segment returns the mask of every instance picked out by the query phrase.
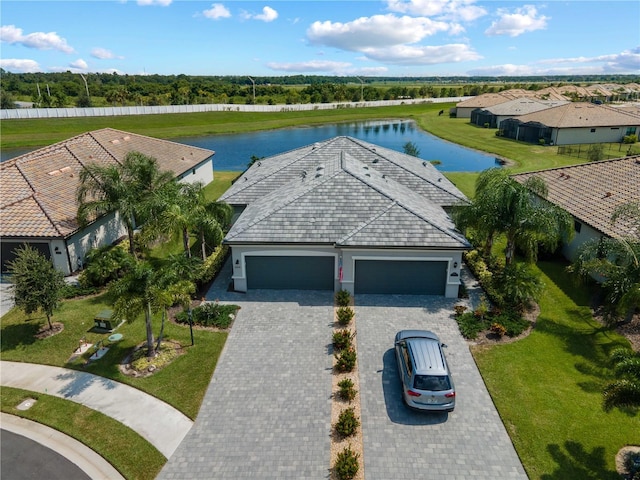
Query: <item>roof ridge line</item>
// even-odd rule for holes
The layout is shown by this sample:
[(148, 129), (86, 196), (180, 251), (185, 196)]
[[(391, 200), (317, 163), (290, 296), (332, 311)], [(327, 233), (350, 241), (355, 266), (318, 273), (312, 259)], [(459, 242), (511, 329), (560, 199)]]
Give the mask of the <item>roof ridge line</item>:
[(335, 243), (338, 245), (343, 244), (347, 239), (352, 237), (361, 231), (370, 224), (374, 221), (378, 219), (383, 215), (390, 211), (397, 202), (391, 198), (391, 203), (377, 214), (370, 216), (367, 221), (363, 222), (341, 238)]

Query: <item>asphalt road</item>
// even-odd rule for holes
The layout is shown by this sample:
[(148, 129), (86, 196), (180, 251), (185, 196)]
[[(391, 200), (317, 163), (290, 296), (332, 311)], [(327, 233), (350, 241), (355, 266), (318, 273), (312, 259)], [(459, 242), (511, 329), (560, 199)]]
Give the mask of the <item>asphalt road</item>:
[(45, 478), (49, 480), (92, 480), (82, 470), (73, 463), (50, 449), (39, 444), (27, 438), (5, 430), (0, 430), (0, 469), (3, 478), (14, 480), (32, 480)]

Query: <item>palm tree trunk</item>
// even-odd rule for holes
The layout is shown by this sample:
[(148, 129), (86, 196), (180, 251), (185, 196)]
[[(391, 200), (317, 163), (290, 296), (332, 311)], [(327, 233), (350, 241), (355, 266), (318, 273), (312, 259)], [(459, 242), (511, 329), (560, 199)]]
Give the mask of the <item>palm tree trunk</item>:
[(147, 304), (145, 312), (146, 331), (147, 341), (147, 357), (152, 359), (155, 355), (154, 342), (152, 327), (152, 322), (151, 305)]
[(206, 247), (204, 230), (201, 230), (200, 232), (200, 236), (201, 248), (202, 258), (203, 262), (206, 261)]
[(188, 231), (185, 227), (183, 230), (183, 246), (186, 254), (188, 258), (191, 258), (191, 254), (189, 242), (189, 236)]
[(515, 237), (514, 239), (512, 235), (507, 235), (507, 239), (505, 251), (505, 263), (506, 265), (510, 265), (512, 263), (515, 252)]
[(129, 250), (131, 255), (135, 258), (137, 258), (136, 255), (135, 251), (134, 238), (134, 231), (132, 226), (128, 225), (127, 226), (127, 231), (129, 242)]
[(163, 309), (162, 315), (161, 326), (160, 332), (158, 338), (156, 345), (156, 350), (159, 350), (162, 342), (164, 329), (166, 316), (166, 310)]

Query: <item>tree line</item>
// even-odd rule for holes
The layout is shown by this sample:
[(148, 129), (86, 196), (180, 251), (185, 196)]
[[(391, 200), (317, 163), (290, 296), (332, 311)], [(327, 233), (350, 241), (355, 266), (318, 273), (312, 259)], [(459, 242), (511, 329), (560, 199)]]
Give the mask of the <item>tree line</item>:
[(15, 108), (15, 101), (31, 102), (35, 107), (45, 108), (60, 107), (143, 106), (223, 103), (227, 104), (300, 104), (392, 100), (406, 98), (434, 98), (476, 95), (518, 88), (536, 90), (547, 86), (571, 83), (640, 82), (640, 75), (606, 75), (531, 77), (353, 77), (295, 75), (291, 76), (208, 76), (174, 75), (123, 75), (115, 73), (93, 73), (79, 74), (71, 72), (43, 73), (11, 73), (0, 69), (2, 84), (0, 92), (0, 108)]

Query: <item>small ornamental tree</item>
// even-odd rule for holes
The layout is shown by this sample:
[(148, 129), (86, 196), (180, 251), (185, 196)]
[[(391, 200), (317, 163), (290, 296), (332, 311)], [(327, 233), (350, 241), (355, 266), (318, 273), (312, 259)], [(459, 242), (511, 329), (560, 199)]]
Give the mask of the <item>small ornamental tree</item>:
[(28, 315), (40, 310), (46, 315), (49, 328), (52, 329), (51, 317), (53, 313), (59, 306), (65, 285), (63, 273), (55, 269), (52, 262), (34, 248), (26, 244), (16, 249), (16, 258), (8, 263), (8, 270), (12, 277), (12, 290), (15, 306), (21, 309)]

